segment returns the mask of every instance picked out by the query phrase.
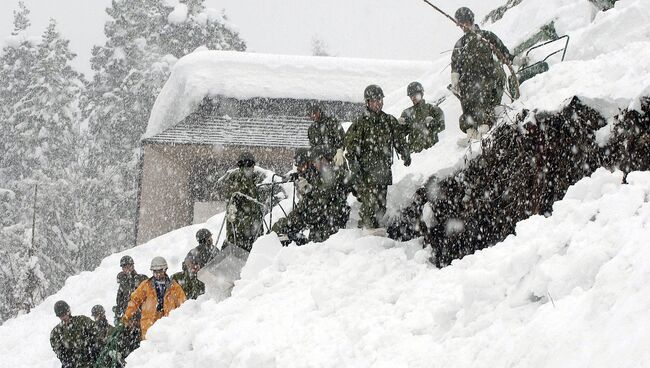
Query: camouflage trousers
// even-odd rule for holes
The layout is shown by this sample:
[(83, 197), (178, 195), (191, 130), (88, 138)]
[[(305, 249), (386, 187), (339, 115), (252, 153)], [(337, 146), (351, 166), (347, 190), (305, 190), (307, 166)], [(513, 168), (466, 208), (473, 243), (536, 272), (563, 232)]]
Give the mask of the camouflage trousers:
[(460, 129), (465, 132), (470, 128), (476, 129), (481, 125), (485, 124), (491, 127), (495, 121), (494, 112), (494, 108), (500, 104), (503, 94), (503, 86), (493, 82), (484, 82), (488, 84), (482, 87), (478, 82), (474, 88), (463, 88), (460, 100), (463, 114), (459, 118)]
[(358, 227), (363, 228), (379, 228), (380, 226), (379, 220), (382, 219), (386, 211), (387, 189), (388, 185), (376, 184), (364, 184), (358, 185), (356, 189), (357, 198), (361, 204), (359, 212), (359, 220)]

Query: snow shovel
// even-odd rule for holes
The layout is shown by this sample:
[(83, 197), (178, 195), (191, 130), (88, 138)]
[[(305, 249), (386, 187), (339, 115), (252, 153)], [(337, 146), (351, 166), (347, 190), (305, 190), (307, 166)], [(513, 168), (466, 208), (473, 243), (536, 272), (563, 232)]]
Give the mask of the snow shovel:
[(210, 263), (206, 264), (198, 273), (198, 279), (205, 283), (206, 287), (206, 293), (214, 296), (220, 301), (230, 296), (234, 286), (234, 282), (240, 278), (241, 271), (245, 264), (249, 254), (246, 250), (234, 245), (228, 245), (217, 254)]

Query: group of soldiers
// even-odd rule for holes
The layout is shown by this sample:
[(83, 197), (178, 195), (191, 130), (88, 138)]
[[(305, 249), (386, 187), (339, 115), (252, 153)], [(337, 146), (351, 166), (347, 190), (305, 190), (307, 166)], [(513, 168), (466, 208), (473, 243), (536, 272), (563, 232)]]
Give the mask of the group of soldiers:
[[(308, 106), (306, 113), (312, 121), (308, 131), (310, 148), (297, 150), (294, 160), (296, 169), (287, 179), (294, 182), (300, 199), (292, 212), (275, 223), (272, 228), (284, 243), (313, 241), (321, 242), (347, 225), (350, 209), (346, 199), (351, 192), (360, 203), (358, 227), (370, 230), (380, 230), (386, 209), (387, 188), (392, 184), (392, 165), (395, 151), (407, 167), (411, 162), (411, 154), (429, 148), (438, 142), (438, 134), (445, 129), (444, 113), (440, 108), (425, 101), (423, 86), (418, 82), (411, 82), (406, 91), (413, 104), (397, 118), (383, 111), (383, 90), (377, 85), (370, 85), (364, 90), (365, 111), (353, 121), (346, 133), (335, 117), (328, 116), (320, 104), (314, 103)], [(210, 230), (202, 229), (195, 234), (199, 245), (190, 251), (184, 260), (182, 271), (167, 277), (167, 261), (161, 257), (155, 257), (151, 263), (152, 278), (135, 272), (133, 259), (127, 255), (120, 260), (121, 271), (116, 278), (119, 285), (114, 310), (116, 324), (121, 328), (118, 335), (106, 319), (103, 307), (97, 305), (91, 310), (94, 321), (84, 316), (71, 316), (69, 305), (64, 301), (57, 301), (53, 310), (61, 321), (51, 333), (51, 345), (64, 367), (92, 367), (112, 336), (120, 336), (115, 347), (120, 361), (136, 348), (154, 323), (188, 299), (195, 299), (205, 292), (205, 286), (197, 277), (198, 271), (228, 247), (237, 247), (249, 253), (254, 242), (263, 232), (264, 199), (259, 186), (262, 176), (255, 169), (255, 159), (251, 153), (245, 152), (238, 157), (236, 169), (229, 171), (218, 183), (222, 197), (228, 200), (225, 217), (226, 239), (221, 251), (216, 248)], [(500, 103), (505, 84), (505, 77), (500, 58), (514, 59), (507, 49), (494, 33), (480, 29), (474, 23), (474, 15), (469, 8), (460, 8), (454, 16), (465, 33), (453, 48), (450, 90), (460, 99), (463, 112), (459, 120), (461, 130), (468, 134), (458, 144), (468, 144), (486, 134), (495, 120), (494, 110)], [(303, 230), (309, 230), (309, 237), (301, 237)]]
[(197, 278), (198, 271), (216, 255), (217, 251), (213, 244), (211, 231), (201, 228), (196, 235), (198, 245), (187, 254), (182, 266), (182, 270), (169, 277), (167, 273), (168, 266), (166, 260), (159, 256), (153, 258), (150, 266), (153, 276), (149, 277), (136, 271), (133, 259), (129, 256), (123, 256), (120, 260), (121, 271), (117, 274), (118, 291), (113, 309), (116, 328), (108, 322), (104, 308), (100, 305), (95, 305), (91, 311), (92, 319), (82, 315), (72, 315), (68, 303), (62, 300), (55, 302), (54, 311), (60, 322), (51, 332), (50, 341), (53, 350), (61, 362), (63, 368), (79, 368), (123, 366), (125, 358), (140, 345), (140, 341), (145, 338), (148, 330), (156, 321), (165, 316), (189, 299), (195, 299), (205, 292), (205, 284)]

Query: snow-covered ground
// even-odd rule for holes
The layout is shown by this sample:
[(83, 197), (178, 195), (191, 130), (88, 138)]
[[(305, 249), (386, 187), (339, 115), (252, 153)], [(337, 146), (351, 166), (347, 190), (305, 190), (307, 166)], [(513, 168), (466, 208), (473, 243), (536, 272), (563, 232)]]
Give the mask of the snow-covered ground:
[[(518, 224), (517, 235), (440, 270), (427, 265), (419, 240), (406, 243), (362, 235), (358, 230), (343, 230), (324, 243), (281, 249), (272, 235), (260, 239), (252, 252), (250, 266), (228, 300), (218, 304), (206, 296), (189, 302), (150, 329), (149, 339), (129, 359), (129, 367), (621, 367), (650, 367), (649, 341), (650, 273), (648, 239), (650, 232), (650, 173), (631, 173), (627, 185), (621, 184), (621, 174), (602, 170), (572, 187), (564, 200), (555, 204), (551, 218), (533, 217)], [(556, 21), (558, 32), (572, 35), (566, 62), (553, 61), (550, 71), (522, 84), (522, 98), (511, 106), (513, 114), (523, 108), (556, 109), (575, 94), (610, 117), (616, 109), (627, 106), (650, 85), (650, 3), (646, 0), (620, 0), (612, 10), (597, 14), (586, 0), (526, 0), (509, 12), (502, 20), (488, 27), (495, 30), (511, 48), (551, 19)], [(167, 257), (172, 273), (193, 244), (198, 225), (174, 231), (128, 251), (107, 257), (96, 270), (69, 278), (62, 290), (28, 313), (0, 325), (0, 367), (55, 367), (59, 365), (49, 346), (49, 332), (58, 321), (51, 310), (56, 299), (67, 299), (74, 314), (89, 314), (92, 305), (102, 303), (109, 312), (114, 302), (119, 258), (125, 254), (133, 255), (138, 270), (143, 273), (154, 255)], [(462, 164), (466, 151), (457, 147), (459, 103), (449, 96), (441, 105), (448, 122), (438, 145), (414, 156), (412, 166), (394, 165), (395, 184), (389, 191), (390, 210), (394, 213), (429, 175), (442, 173)], [(449, 54), (433, 61), (433, 70), (422, 79), (428, 101), (447, 94)], [(409, 104), (404, 87), (386, 94), (387, 111), (396, 115)], [(217, 215), (204, 226), (216, 231), (222, 220)]]

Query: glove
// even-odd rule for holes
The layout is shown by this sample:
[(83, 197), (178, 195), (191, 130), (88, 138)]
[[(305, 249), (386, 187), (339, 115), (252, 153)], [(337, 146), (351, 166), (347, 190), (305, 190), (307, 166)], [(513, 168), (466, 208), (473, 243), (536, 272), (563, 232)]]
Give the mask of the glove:
[(451, 85), (450, 89), (454, 94), (461, 95), (459, 87), (460, 74), (458, 73), (451, 73)]
[(512, 63), (515, 66), (522, 67), (527, 66), (530, 60), (530, 59), (528, 56), (524, 55), (518, 55), (514, 57)]
[(345, 155), (343, 151), (343, 149), (339, 148), (336, 152), (335, 156), (333, 158), (333, 162), (336, 167), (340, 167), (344, 165), (345, 163)]
[(424, 119), (425, 123), (429, 124), (430, 123), (434, 120), (432, 116), (428, 116)]
[(236, 219), (237, 209), (235, 205), (234, 204), (230, 204), (227, 209), (227, 218), (229, 222), (234, 222)]
[(406, 118), (401, 117), (399, 118), (398, 119), (398, 123), (401, 125), (406, 125), (407, 123), (405, 119)]
[(288, 181), (296, 182), (295, 181), (299, 179), (299, 174), (297, 172), (293, 172), (288, 175)]
[(410, 155), (403, 157), (404, 165), (408, 167), (411, 163), (411, 159)]
[(305, 194), (311, 191), (312, 188), (308, 181), (304, 178), (300, 178), (297, 182), (297, 186), (299, 193)]

